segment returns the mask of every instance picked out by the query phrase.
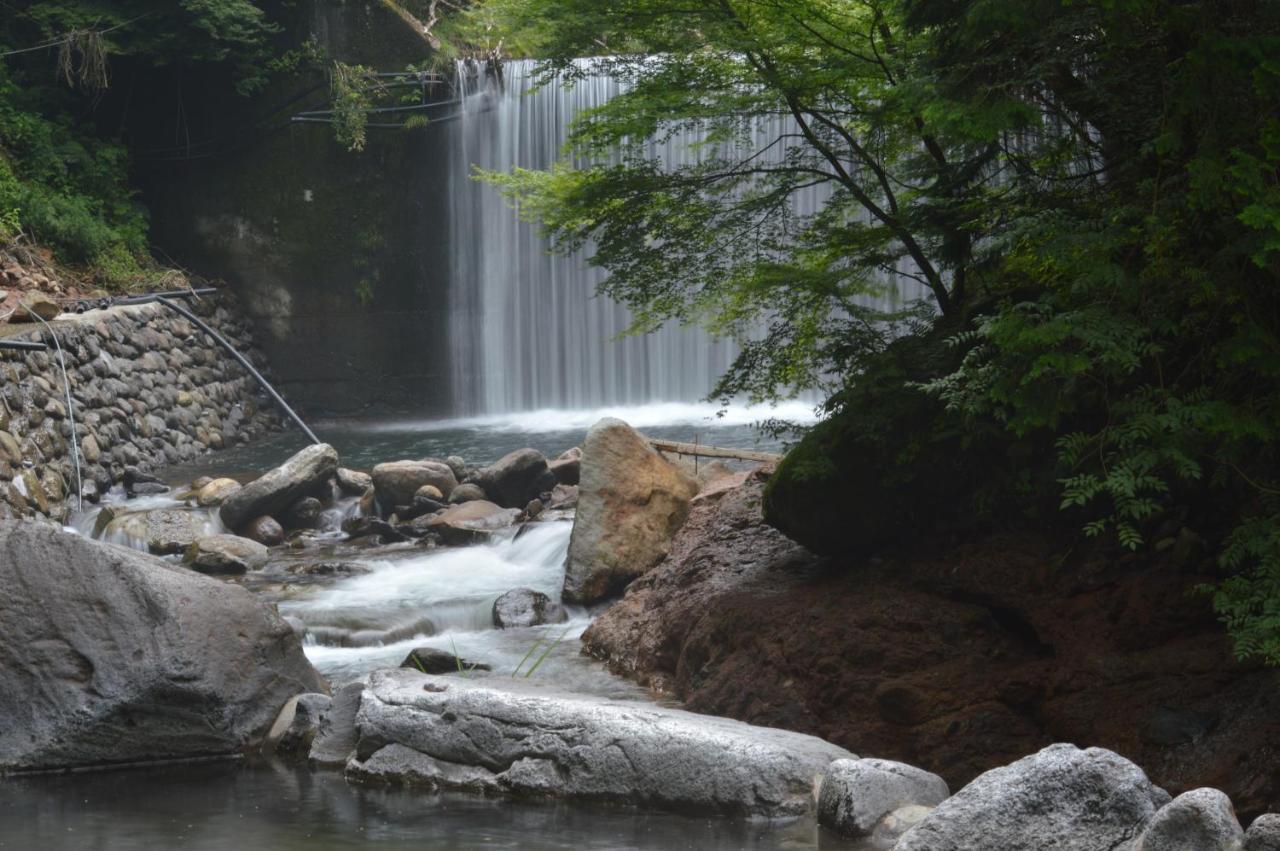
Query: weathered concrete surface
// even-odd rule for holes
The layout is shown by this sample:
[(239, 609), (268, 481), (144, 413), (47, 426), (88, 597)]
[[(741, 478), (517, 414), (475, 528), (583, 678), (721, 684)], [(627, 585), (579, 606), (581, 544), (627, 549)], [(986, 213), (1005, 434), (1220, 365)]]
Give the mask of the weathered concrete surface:
[[(358, 734), (357, 757), (347, 769), (353, 778), (374, 777), (382, 782), (428, 783), (469, 789), (478, 785), (505, 793), (633, 803), (681, 810), (781, 817), (812, 812), (814, 780), (833, 759), (853, 758), (848, 752), (815, 737), (645, 704), (607, 700), (562, 692), (537, 682), (499, 677), (480, 679), (434, 677), (403, 669), (373, 673), (363, 693), (355, 724)], [(459, 773), (467, 779), (459, 784), (450, 779)], [(428, 759), (412, 757), (405, 749)]]
[(327, 691), (327, 684), (304, 657), (298, 637), (276, 612), (245, 590), (131, 550), (96, 542), (40, 522), (0, 522), (0, 739), (0, 770), (46, 769), (239, 753), (259, 743), (284, 705), (295, 693)]

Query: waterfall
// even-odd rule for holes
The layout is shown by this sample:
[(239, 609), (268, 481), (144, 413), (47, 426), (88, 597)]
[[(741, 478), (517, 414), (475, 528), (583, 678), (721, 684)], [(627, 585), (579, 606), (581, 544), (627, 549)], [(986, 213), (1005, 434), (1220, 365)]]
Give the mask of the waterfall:
[[(488, 414), (547, 409), (585, 409), (612, 406), (696, 401), (705, 398), (738, 353), (732, 340), (716, 339), (702, 329), (670, 325), (645, 336), (618, 337), (631, 324), (628, 310), (595, 292), (605, 274), (587, 263), (590, 249), (568, 256), (552, 255), (537, 227), (522, 221), (496, 189), (472, 179), (474, 166), (505, 173), (515, 168), (546, 169), (561, 155), (571, 120), (583, 111), (601, 105), (623, 89), (616, 78), (591, 73), (569, 85), (535, 86), (535, 64), (528, 61), (504, 62), (501, 85), (487, 75), (458, 70), (461, 110), (448, 127), (452, 241), (450, 344), (457, 413)], [(652, 147), (662, 164), (675, 167), (696, 161), (699, 133), (687, 129)], [(750, 141), (758, 151), (790, 128), (782, 116), (759, 120)], [(830, 189), (816, 186), (792, 199), (797, 213), (815, 212), (826, 201)], [(778, 145), (772, 156), (783, 157), (785, 149)]]

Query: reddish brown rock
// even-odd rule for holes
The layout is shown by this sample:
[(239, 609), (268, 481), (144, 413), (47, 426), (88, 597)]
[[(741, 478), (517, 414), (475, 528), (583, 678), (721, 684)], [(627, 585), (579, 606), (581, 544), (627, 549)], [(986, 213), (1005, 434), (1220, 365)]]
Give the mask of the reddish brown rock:
[(937, 772), (956, 790), (980, 773), (1060, 741), (1112, 749), (1143, 767), (1152, 779), (1175, 794), (1204, 785), (1227, 790), (1243, 817), (1280, 808), (1280, 673), (1235, 663), (1227, 636), (1194, 586), (1215, 578), (1164, 558), (1067, 557), (1041, 536), (995, 535), (959, 545), (924, 544), (915, 552), (855, 564), (817, 558), (760, 521), (761, 473), (741, 485), (699, 497), (668, 558), (629, 587), (626, 597), (598, 619), (583, 637), (585, 649), (618, 672), (685, 701), (690, 709), (818, 735), (857, 753), (906, 762)]

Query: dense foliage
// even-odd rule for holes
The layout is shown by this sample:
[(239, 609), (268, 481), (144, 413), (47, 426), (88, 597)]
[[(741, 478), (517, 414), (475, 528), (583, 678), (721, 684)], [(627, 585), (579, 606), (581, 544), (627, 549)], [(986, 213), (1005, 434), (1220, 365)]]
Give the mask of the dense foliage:
[[(718, 0), (693, 4), (671, 0), (490, 0), (472, 9), (458, 29), (485, 52), (500, 38), (509, 50), (545, 57), (549, 80), (601, 71), (625, 78), (628, 92), (578, 123), (563, 165), (548, 172), (490, 176), (567, 249), (592, 243), (596, 261), (610, 273), (605, 290), (634, 309), (641, 329), (669, 321), (701, 322), (730, 335), (765, 322), (768, 335), (752, 340), (716, 393), (771, 398), (805, 387), (823, 388), (832, 416), (859, 416), (844, 407), (874, 375), (879, 355), (904, 335), (939, 336), (917, 310), (868, 308), (867, 295), (912, 282), (926, 294), (927, 315), (945, 320), (952, 366), (912, 385), (943, 403), (925, 431), (999, 424), (1011, 445), (1050, 447), (1025, 461), (1061, 482), (1061, 506), (1086, 532), (1134, 549), (1169, 541), (1165, 530), (1191, 524), (1215, 545), (1227, 577), (1214, 597), (1243, 654), (1280, 662), (1280, 31), (1280, 7), (1265, 0), (1031, 0)], [(649, 143), (681, 127), (698, 127), (706, 139), (701, 162), (676, 170), (662, 168)]]
[(127, 279), (147, 251), (146, 213), (134, 200), (128, 179), (127, 150), (94, 120), (93, 107), (112, 82), (113, 69), (123, 60), (151, 68), (206, 63), (226, 65), (240, 92), (252, 92), (264, 83), (275, 28), (257, 2), (233, 0), (0, 0), (0, 246), (24, 232), (54, 249), (62, 260), (88, 267), (104, 279)]

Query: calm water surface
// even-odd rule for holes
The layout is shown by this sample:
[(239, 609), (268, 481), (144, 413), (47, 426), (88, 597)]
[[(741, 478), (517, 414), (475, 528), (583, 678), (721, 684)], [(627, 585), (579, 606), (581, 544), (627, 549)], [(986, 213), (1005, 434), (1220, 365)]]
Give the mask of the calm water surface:
[(808, 822), (769, 825), (730, 818), (698, 818), (619, 807), (570, 805), (562, 802), (518, 802), (459, 795), (351, 786), (337, 772), (317, 772), (273, 763), (245, 764), (228, 762), (111, 772), (0, 780), (0, 849), (19, 851), (161, 851), (180, 848), (195, 851), (324, 851), (356, 848), (423, 849), (602, 849), (707, 849), (805, 849), (846, 847)]
[[(319, 438), (335, 446), (345, 467), (367, 469), (378, 463), (406, 458), (461, 456), (471, 465), (485, 465), (518, 448), (532, 447), (553, 458), (568, 448), (580, 445), (591, 425), (604, 416), (617, 416), (651, 437), (762, 451), (781, 451), (784, 441), (766, 436), (755, 426), (771, 418), (811, 424), (815, 417), (812, 404), (793, 402), (774, 407), (738, 408), (717, 417), (717, 407), (700, 404), (667, 404), (582, 411), (538, 411), (490, 417), (451, 420), (341, 421), (308, 423)], [(205, 456), (192, 464), (172, 467), (162, 472), (175, 483), (206, 473), (251, 478), (274, 466), (306, 445), (306, 440), (292, 424), (286, 432), (250, 444)]]

